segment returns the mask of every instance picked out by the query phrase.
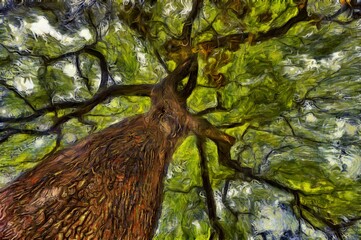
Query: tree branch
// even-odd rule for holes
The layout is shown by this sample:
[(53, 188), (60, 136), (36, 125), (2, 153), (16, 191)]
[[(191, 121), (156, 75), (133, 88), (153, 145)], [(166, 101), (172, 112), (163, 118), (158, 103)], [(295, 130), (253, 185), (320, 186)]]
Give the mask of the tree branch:
[[(305, 205), (301, 204), (301, 211), (305, 210), (312, 215), (317, 219), (320, 221), (325, 225), (332, 230), (332, 232), (336, 235), (337, 239), (342, 240), (344, 240), (344, 238), (341, 231), (341, 226), (337, 225), (336, 225), (320, 216), (320, 215), (311, 208)], [(328, 235), (325, 229), (319, 228), (321, 227), (314, 226), (311, 222), (306, 220), (310, 225), (319, 230), (323, 232)], [(306, 219), (308, 218), (303, 218)]]
[(188, 123), (188, 128), (196, 134), (197, 136), (209, 138), (210, 139), (217, 143), (223, 143), (229, 146), (229, 149), (234, 144), (235, 140), (235, 138), (221, 131), (214, 126), (205, 119), (190, 114), (187, 119)]
[(83, 80), (84, 78), (84, 82), (87, 89), (90, 94), (91, 92), (91, 88), (89, 78), (83, 75), (81, 68), (81, 64), (80, 62), (79, 55), (76, 55), (75, 60), (76, 58), (76, 68), (79, 75)]
[(192, 9), (185, 22), (183, 26), (182, 32), (181, 39), (186, 40), (187, 40), (188, 44), (190, 44), (191, 38), (191, 34), (194, 20), (196, 19), (199, 13), (202, 8), (203, 4), (203, 0), (193, 0), (193, 2)]
[(41, 136), (48, 135), (55, 132), (55, 130), (51, 129), (43, 131), (39, 131), (30, 129), (22, 129), (7, 127), (9, 128), (1, 129), (0, 128), (0, 133), (3, 132), (5, 132), (5, 134), (1, 134), (0, 137), (0, 144), (6, 141), (12, 136), (16, 134), (24, 134)]
[(102, 90), (107, 87), (108, 80), (109, 78), (109, 74), (107, 62), (103, 54), (96, 50), (91, 48), (85, 47), (83, 50), (84, 52), (95, 57), (99, 60), (99, 63), (101, 71), (101, 79), (98, 91)]
[(113, 85), (107, 88), (93, 96), (93, 98), (83, 102), (69, 102), (55, 103), (51, 106), (45, 107), (41, 109), (37, 109), (34, 113), (28, 116), (22, 117), (0, 117), (0, 122), (7, 122), (11, 123), (24, 122), (36, 119), (46, 113), (54, 111), (57, 109), (77, 108), (78, 109), (74, 112), (68, 115), (79, 116), (81, 112), (85, 113), (90, 111), (92, 109), (98, 104), (111, 97), (122, 96), (150, 96), (152, 88), (155, 86), (151, 84), (142, 84), (138, 85)]
[(228, 201), (227, 196), (229, 190), (230, 182), (233, 179), (226, 179), (225, 182), (222, 193), (222, 202), (228, 211), (238, 220), (240, 214), (247, 215), (252, 215), (251, 211), (246, 212), (242, 212), (232, 209)]
[(99, 60), (99, 64), (101, 72), (101, 78), (100, 85), (98, 89), (98, 91), (102, 90), (107, 87), (107, 85), (109, 77), (108, 65), (106, 60), (103, 54), (99, 52), (99, 51), (92, 48), (91, 45), (87, 45), (82, 48), (76, 51), (66, 53), (56, 57), (52, 58), (50, 58), (43, 56), (43, 60), (46, 67), (47, 66), (53, 63), (62, 59), (75, 56), (77, 59), (81, 53), (85, 53), (95, 57)]
[(26, 97), (25, 97), (14, 87), (8, 84), (3, 80), (0, 80), (0, 85), (4, 86), (4, 87), (10, 91), (12, 91), (16, 96), (24, 101), (24, 102), (31, 110), (35, 112), (36, 110), (32, 104), (28, 101)]
[(274, 28), (265, 33), (258, 35), (260, 36), (255, 39), (257, 41), (263, 41), (286, 34), (290, 28), (294, 26), (295, 24), (303, 21), (307, 21), (313, 19), (308, 15), (307, 8), (307, 1), (305, 1), (303, 8), (299, 8), (298, 14), (287, 21), (284, 25), (280, 27)]
[[(202, 116), (210, 113), (221, 112), (227, 112), (230, 110), (228, 109), (227, 109), (221, 106), (215, 106), (217, 107), (208, 108), (197, 113), (196, 116)], [(226, 124), (226, 128), (232, 128), (231, 124), (227, 125)], [(235, 125), (237, 125), (241, 124), (239, 123), (237, 124)], [(242, 126), (244, 124), (243, 122)]]
[(178, 65), (176, 69), (172, 72), (164, 79), (162, 81), (160, 84), (165, 89), (172, 89), (173, 92), (176, 92), (177, 87), (180, 82), (191, 72), (195, 72), (195, 68), (198, 68), (198, 65), (196, 55), (193, 55), (182, 63), (183, 64)]
[[(205, 140), (206, 139), (197, 137), (197, 145), (200, 157), (201, 176), (203, 184), (203, 188), (205, 192), (207, 208), (208, 208), (208, 216), (212, 227), (218, 237), (219, 240), (221, 240), (225, 239), (225, 234), (223, 229), (221, 225), (218, 220), (217, 213), (217, 209), (213, 191), (210, 179), (208, 168), (206, 157), (205, 146)], [(215, 236), (212, 234), (210, 239), (214, 239)]]
[(61, 141), (63, 136), (62, 134), (62, 130), (61, 128), (57, 128), (55, 131), (57, 135), (56, 136), (55, 146), (52, 149), (52, 150), (45, 155), (44, 156), (41, 160), (43, 160), (55, 153), (59, 148), (60, 146)]
[(343, 238), (341, 230), (347, 227), (354, 225), (357, 221), (361, 219), (361, 217), (355, 218), (348, 222), (344, 222), (339, 224), (335, 224), (329, 221), (322, 217), (310, 207), (301, 203), (299, 195), (301, 194), (307, 196), (308, 194), (300, 190), (292, 189), (278, 182), (264, 177), (260, 175), (256, 175), (253, 173), (253, 169), (246, 167), (242, 167), (235, 170), (242, 175), (241, 179), (248, 180), (246, 181), (255, 180), (261, 182), (285, 192), (292, 194), (294, 197), (293, 203), (296, 205), (299, 210), (299, 216), (307, 222), (313, 227), (327, 234), (326, 229), (314, 226), (310, 221), (309, 222), (302, 212), (304, 210), (311, 214), (320, 221), (326, 226), (334, 232), (338, 239), (343, 240)]
[(112, 97), (117, 96), (150, 96), (151, 90), (153, 89), (153, 85), (145, 84), (139, 85), (114, 85), (102, 91), (97, 94), (91, 99), (87, 101), (79, 108), (73, 112), (63, 116), (59, 118), (56, 122), (51, 128), (55, 128), (64, 123), (72, 118), (81, 116), (86, 113), (92, 110), (96, 106), (100, 103), (112, 96)]
[[(209, 52), (216, 48), (220, 48), (225, 47), (235, 50), (239, 49), (239, 44), (244, 43), (249, 41), (248, 37), (252, 35), (248, 33), (239, 33), (235, 34), (232, 34), (225, 36), (220, 37), (216, 36), (211, 40), (198, 43), (199, 48), (203, 49)], [(281, 36), (287, 33), (289, 29), (299, 22), (311, 20), (313, 17), (308, 16), (307, 7), (307, 1), (305, 1), (304, 5), (299, 8), (298, 14), (290, 19), (282, 26), (275, 28), (270, 29), (267, 33), (261, 33), (253, 39), (254, 42), (258, 42), (268, 40), (275, 37)]]
[(195, 88), (197, 84), (198, 70), (198, 65), (197, 60), (195, 60), (196, 64), (194, 65), (196, 65), (194, 68), (193, 66), (191, 71), (186, 85), (180, 94), (182, 99), (185, 101), (191, 94)]

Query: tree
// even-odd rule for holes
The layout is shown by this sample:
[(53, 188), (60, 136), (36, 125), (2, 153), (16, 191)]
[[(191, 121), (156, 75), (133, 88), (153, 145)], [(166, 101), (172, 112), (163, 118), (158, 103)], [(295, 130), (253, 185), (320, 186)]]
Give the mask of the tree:
[(354, 239), (360, 237), (361, 200), (360, 181), (361, 166), (359, 105), (360, 69), (359, 7), (356, 2), (344, 1), (339, 13), (326, 17), (341, 8), (330, 1), (246, 1), (240, 0), (210, 1), (92, 1), (1, 1), (0, 54), (0, 114), (1, 173), (8, 183), (0, 192), (0, 239), (151, 239), (225, 239), (266, 239), (270, 236), (279, 239)]

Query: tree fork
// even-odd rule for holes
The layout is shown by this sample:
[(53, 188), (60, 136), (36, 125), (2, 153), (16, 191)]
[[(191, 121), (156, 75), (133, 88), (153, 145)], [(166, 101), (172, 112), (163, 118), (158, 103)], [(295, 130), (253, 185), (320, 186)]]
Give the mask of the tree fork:
[[(231, 145), (235, 139), (221, 132), (204, 119), (194, 116), (187, 112), (184, 102), (195, 84), (198, 67), (196, 57), (192, 56), (177, 68), (151, 90), (152, 106), (148, 113), (129, 118), (109, 127), (82, 140), (75, 145), (47, 157), (36, 167), (26, 172), (0, 191), (0, 239), (136, 239), (151, 239), (157, 226), (163, 194), (163, 178), (165, 174), (178, 140), (191, 132), (203, 137), (208, 137), (215, 141)], [(186, 93), (177, 91), (177, 84), (190, 74), (191, 87), (187, 87)]]

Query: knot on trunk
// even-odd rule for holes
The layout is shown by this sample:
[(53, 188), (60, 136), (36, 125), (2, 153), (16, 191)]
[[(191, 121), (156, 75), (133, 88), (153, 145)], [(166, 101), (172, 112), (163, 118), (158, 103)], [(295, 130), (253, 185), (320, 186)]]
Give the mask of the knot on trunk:
[(173, 111), (172, 111), (164, 107), (160, 107), (160, 108), (153, 112), (153, 120), (159, 122), (159, 126), (161, 131), (167, 136), (167, 138), (171, 139), (179, 137), (184, 131), (185, 116), (183, 117), (181, 113), (176, 111), (176, 113), (173, 108)]

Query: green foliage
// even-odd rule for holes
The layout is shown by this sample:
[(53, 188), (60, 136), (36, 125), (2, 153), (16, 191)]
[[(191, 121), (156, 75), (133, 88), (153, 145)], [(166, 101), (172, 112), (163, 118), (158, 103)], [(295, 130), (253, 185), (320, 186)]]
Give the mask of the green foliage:
[(206, 208), (204, 200), (204, 194), (202, 191), (201, 175), (199, 166), (200, 162), (198, 151), (195, 144), (196, 138), (192, 136), (185, 139), (174, 154), (173, 157), (174, 158), (173, 163), (169, 168), (167, 177), (165, 181), (165, 192), (164, 201), (160, 225), (161, 232), (157, 235), (155, 239), (207, 239), (210, 234), (210, 228), (206, 213)]
[(198, 87), (193, 91), (192, 95), (188, 98), (187, 103), (188, 106), (195, 112), (199, 112), (206, 109), (217, 106), (217, 101), (216, 90), (211, 88), (206, 88)]
[(113, 99), (107, 103), (97, 105), (94, 109), (84, 116), (85, 120), (96, 123), (99, 129), (102, 129), (110, 125), (120, 121), (120, 120), (133, 115), (141, 114), (148, 111), (150, 107), (150, 99), (141, 97), (132, 96), (128, 97), (118, 97)]
[[(360, 52), (359, 21), (344, 25), (333, 22), (315, 24), (314, 20), (297, 23), (284, 35), (260, 42), (252, 42), (251, 37), (232, 48), (226, 44), (204, 53), (200, 52), (202, 42), (233, 34), (250, 33), (255, 37), (281, 26), (297, 14), (300, 1), (257, 1), (235, 0), (231, 1), (205, 1), (200, 14), (193, 24), (193, 52), (199, 52), (199, 66), (198, 85), (187, 101), (187, 107), (194, 114), (216, 107), (222, 110), (204, 114), (204, 118), (236, 138), (236, 142), (231, 151), (231, 158), (251, 170), (258, 179), (250, 179), (220, 164), (216, 144), (207, 140), (205, 146), (207, 166), (217, 208), (217, 216), (227, 239), (262, 239), (261, 233), (265, 232), (280, 240), (287, 231), (302, 239), (331, 239), (334, 233), (325, 231), (331, 224), (340, 226), (354, 221), (355, 225), (349, 226), (343, 233), (346, 240), (360, 238), (361, 194), (360, 190), (361, 159), (360, 136), (361, 131)], [(98, 21), (103, 24), (97, 40), (91, 23), (81, 20), (77, 28), (64, 30), (52, 12), (34, 8), (28, 11), (22, 9), (1, 17), (0, 34), (0, 117), (27, 117), (34, 113), (34, 109), (50, 108), (53, 104), (85, 101), (92, 98), (98, 90), (101, 72), (99, 59), (85, 52), (79, 53), (79, 69), (74, 54), (45, 64), (44, 59), (48, 60), (70, 52), (76, 52), (88, 44), (104, 55), (111, 78), (109, 82), (114, 85), (156, 83), (167, 74), (155, 54), (159, 53), (169, 69), (174, 69), (178, 59), (172, 58), (165, 48), (167, 41), (182, 35), (183, 23), (191, 9), (192, 1), (158, 1), (152, 8), (146, 0), (143, 9), (150, 16), (146, 25), (125, 8), (128, 1), (114, 1), (120, 16)], [(200, 157), (194, 136), (188, 136), (179, 146), (168, 169), (162, 213), (155, 239), (209, 239), (213, 232), (207, 213), (208, 210), (201, 178)], [(82, 116), (73, 118), (62, 125), (60, 148), (73, 144), (77, 140), (130, 116), (147, 112), (151, 104), (148, 97), (111, 97)], [(32, 167), (56, 146), (56, 132), (43, 136), (34, 136), (26, 134), (16, 134), (0, 144), (0, 185), (3, 185), (21, 172)], [(58, 119), (75, 110), (56, 107), (43, 116), (32, 119), (25, 124), (16, 122), (0, 123), (0, 134), (6, 133), (5, 128), (47, 130)], [(329, 1), (309, 1), (308, 9), (310, 14), (328, 14), (337, 10), (339, 6)], [(49, 28), (41, 34), (37, 28), (39, 21)], [(215, 82), (213, 75), (224, 74), (224, 82)], [(141, 27), (146, 27), (148, 36), (142, 35)]]
[[(24, 134), (19, 134), (14, 136), (7, 142), (2, 144), (1, 160), (1, 164), (0, 166), (2, 175), (11, 175), (13, 176), (21, 171), (34, 167), (42, 157), (43, 157), (49, 152), (50, 152), (55, 143), (55, 137), (51, 135), (49, 136), (38, 137), (34, 137)], [(0, 184), (4, 184), (4, 182), (0, 182)]]

